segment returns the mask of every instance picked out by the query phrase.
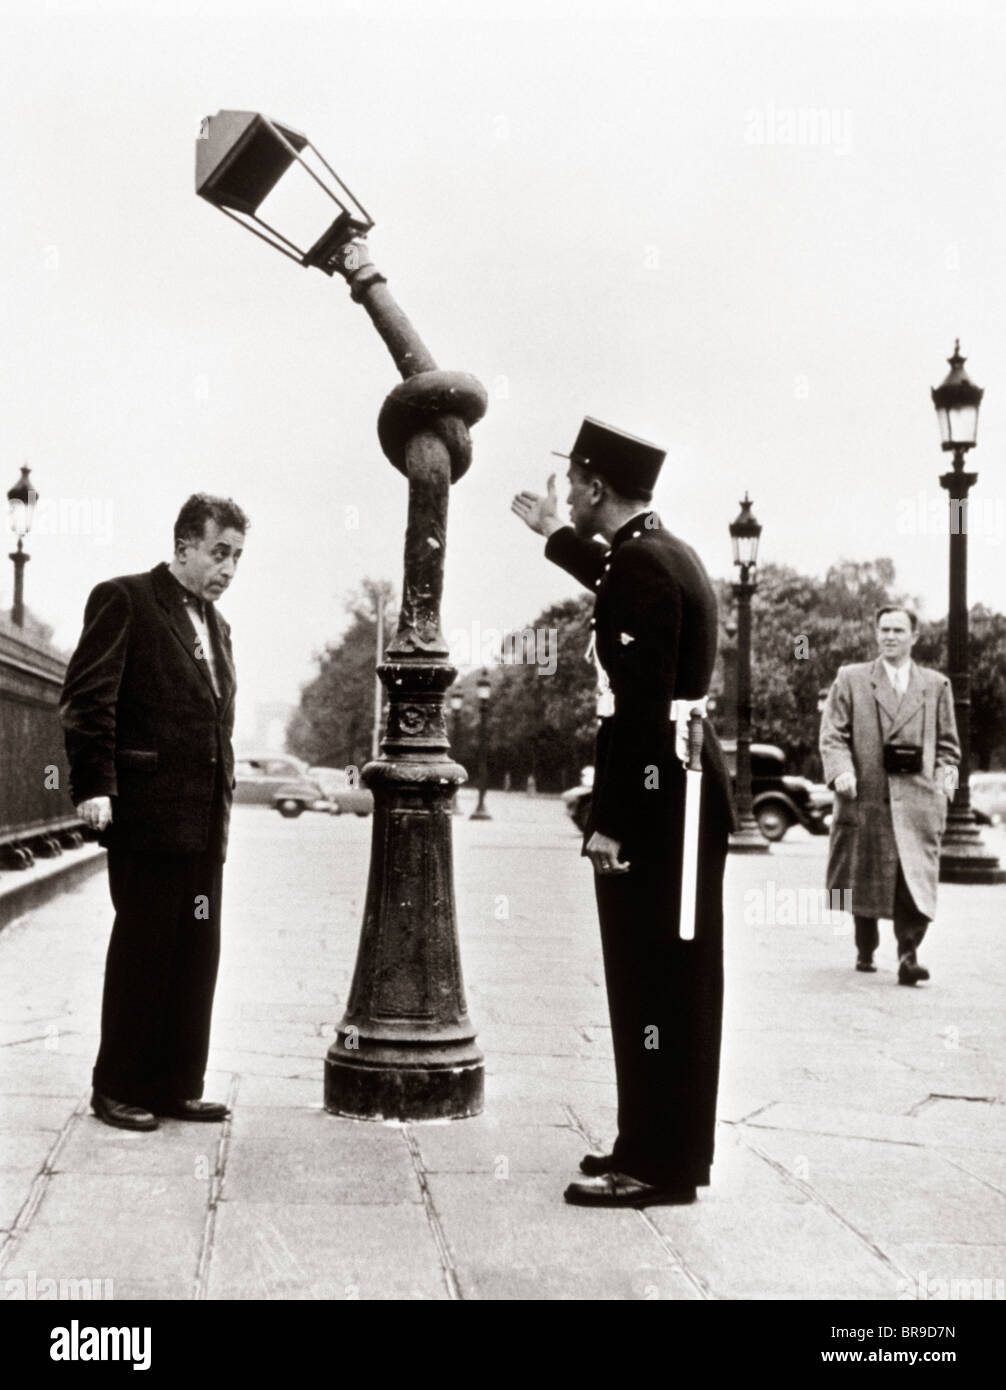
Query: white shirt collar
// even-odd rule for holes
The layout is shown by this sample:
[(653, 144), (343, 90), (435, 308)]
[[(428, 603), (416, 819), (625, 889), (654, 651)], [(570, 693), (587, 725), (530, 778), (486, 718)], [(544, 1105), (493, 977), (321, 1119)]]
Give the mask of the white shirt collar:
[(904, 694), (909, 681), (912, 663), (910, 659), (900, 668), (895, 666), (882, 657), (882, 663), (889, 679), (897, 692)]

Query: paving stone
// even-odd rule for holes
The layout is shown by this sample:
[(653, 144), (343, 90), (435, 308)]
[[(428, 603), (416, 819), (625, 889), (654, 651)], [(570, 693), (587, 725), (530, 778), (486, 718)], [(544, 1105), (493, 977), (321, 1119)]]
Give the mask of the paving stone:
[(0, 1231), (12, 1229), (29, 1195), (33, 1184), (38, 1174), (37, 1167), (13, 1168), (0, 1171)]
[(335, 1206), (330, 1203), (297, 1205), (236, 1201), (224, 1203), (219, 1210), (208, 1288), (210, 1298), (252, 1298), (311, 1297), (352, 1301), (378, 1299), (445, 1299), (447, 1291), (434, 1239), (421, 1204)]
[(28, 1129), (58, 1131), (62, 1129), (72, 1115), (80, 1098), (20, 1094), (4, 1096), (0, 1105), (0, 1132), (11, 1133), (20, 1133)]
[(588, 1040), (578, 1028), (571, 1024), (549, 1025), (523, 1025), (492, 1023), (479, 1028), (479, 1043), (487, 1055), (528, 1054), (545, 1058), (571, 1058), (606, 1061), (611, 1055), (610, 1030), (595, 1029)]
[(211, 1174), (216, 1170), (220, 1126), (163, 1123), (158, 1130), (151, 1132), (130, 1132), (108, 1126), (89, 1116), (69, 1137), (61, 1147), (54, 1164), (54, 1170), (60, 1174), (129, 1175), (140, 1177), (186, 1177), (199, 1180), (199, 1175)]
[[(936, 1212), (941, 1239), (949, 1243), (997, 1243), (1006, 1239), (1006, 1200), (979, 1181), (941, 1162), (924, 1150), (900, 1145), (893, 1154), (889, 1146), (856, 1139), (842, 1139), (800, 1134), (797, 1152), (804, 1157), (808, 1184), (828, 1203), (842, 1212), (856, 1229), (882, 1245), (922, 1243), (931, 1238)], [(791, 1161), (798, 1137), (760, 1130), (757, 1144), (784, 1162)], [(892, 1183), (889, 1170), (894, 1163), (899, 1179)]]
[(133, 1277), (150, 1282), (184, 1280), (195, 1277), (203, 1229), (194, 1230), (190, 1224), (180, 1226), (176, 1215), (167, 1215), (157, 1208), (140, 1214), (129, 1212), (115, 1213), (105, 1208), (100, 1219), (78, 1212), (75, 1220), (46, 1226), (36, 1222), (17, 1244), (12, 1258), (5, 1264), (5, 1274), (34, 1270), (54, 1278), (112, 1279), (115, 1286)]
[(279, 1106), (310, 1107), (313, 1103), (323, 1101), (323, 1077), (320, 1072), (318, 1082), (294, 1079), (288, 1076), (243, 1075), (239, 1080), (238, 1107), (275, 1107)]
[(285, 1111), (287, 1122), (282, 1135), (270, 1138), (234, 1137), (227, 1159), (222, 1196), (228, 1201), (286, 1203), (398, 1204), (422, 1200), (418, 1180), (401, 1129), (347, 1120), (316, 1112)]
[(768, 1276), (775, 1298), (804, 1299), (896, 1298), (897, 1275), (840, 1224), (808, 1200), (781, 1196), (776, 1201), (723, 1199), (710, 1189), (701, 1189), (698, 1201), (689, 1207), (654, 1207), (647, 1209), (655, 1225), (664, 1233), (688, 1269), (700, 1276), (716, 1299), (757, 1299), (763, 1297)]
[(30, 1169), (34, 1172), (38, 1172), (55, 1145), (58, 1136), (51, 1130), (29, 1130), (20, 1133), (0, 1132), (0, 1171), (10, 1169)]
[(754, 1131), (766, 1129), (860, 1138), (897, 1144), (925, 1144), (926, 1137), (913, 1117), (837, 1107), (803, 1106), (774, 1103), (747, 1121), (747, 1127)]
[[(732, 856), (727, 871), (727, 983), (719, 1114), (720, 1124), (712, 1183), (693, 1207), (614, 1212), (569, 1208), (561, 1193), (586, 1145), (577, 1128), (605, 1148), (615, 1135), (616, 1099), (592, 882), (558, 801), (497, 795), (492, 823), (455, 825), (458, 913), (469, 1008), (487, 1057), (486, 1112), (474, 1121), (410, 1127), (465, 1298), (694, 1300), (704, 1285), (714, 1297), (900, 1298), (921, 1270), (964, 1280), (1000, 1269), (1001, 1110), (931, 1096), (1002, 1095), (1003, 1024), (1000, 992), (1006, 937), (987, 928), (1002, 910), (1001, 889), (941, 887), (941, 922), (925, 945), (934, 985), (914, 992), (896, 988), (894, 947), (886, 931), (875, 978), (851, 970), (852, 936), (821, 926), (754, 928), (744, 922), (745, 892), (769, 883), (799, 887), (821, 882), (826, 844), (793, 834), (762, 864)], [(206, 1095), (223, 1099), (235, 1073), (238, 1089), (209, 1276), (210, 1298), (343, 1300), (447, 1297), (447, 1287), (403, 1128), (336, 1119), (322, 1112), (325, 1053), (347, 996), (358, 945), (371, 825), (317, 816), (289, 823), (257, 808), (238, 808), (226, 876), (224, 939)], [(189, 1299), (193, 1293), (210, 1187), (196, 1173), (214, 1165), (221, 1128), (166, 1123), (153, 1135), (130, 1135), (86, 1117), (73, 1125), (27, 1232), (10, 1246), (8, 1267), (58, 1277), (112, 1277), (119, 1297)], [(0, 1220), (13, 1221), (50, 1146), (87, 1090), (99, 1024), (100, 986), (110, 918), (106, 884), (84, 884), (0, 934), (1, 1022), (13, 1039), (39, 1035), (0, 1052), (0, 1158), (31, 1161), (0, 1173)], [(510, 898), (510, 920), (494, 920), (496, 892)], [(826, 1202), (865, 1235), (862, 1241), (827, 1211)], [(509, 1178), (495, 1178), (499, 1156), (507, 1157)], [(60, 960), (58, 981), (39, 963)]]
[(972, 1149), (963, 1150), (955, 1145), (946, 1147), (939, 1145), (939, 1152), (946, 1162), (965, 1170), (988, 1184), (1006, 1196), (1006, 1165), (1001, 1151), (984, 1151)]
[(573, 1272), (562, 1265), (542, 1263), (535, 1267), (467, 1266), (458, 1280), (464, 1299), (525, 1301), (532, 1300), (581, 1300), (702, 1301), (702, 1294), (677, 1267), (628, 1269), (612, 1268), (602, 1261), (602, 1265)]
[(517, 1171), (507, 1180), (496, 1179), (492, 1174), (430, 1173), (427, 1180), (436, 1212), (440, 1218), (462, 1280), (471, 1278), (471, 1270), (485, 1267), (487, 1250), (493, 1251), (493, 1264), (502, 1271), (517, 1268), (535, 1269), (541, 1264), (568, 1271), (568, 1298), (576, 1297), (577, 1279), (596, 1266), (601, 1249), (605, 1268), (623, 1271), (670, 1270), (674, 1263), (636, 1212), (629, 1210), (595, 1210), (573, 1207), (563, 1202), (562, 1193), (572, 1174), (544, 1175)]
[(6, 1097), (17, 1095), (34, 1095), (40, 1097), (60, 1097), (77, 1100), (85, 1090), (89, 1077), (76, 1060), (44, 1049), (18, 1049), (15, 1056), (8, 1050), (0, 1064), (0, 1111), (4, 1109)]
[(113, 1224), (175, 1223), (176, 1230), (198, 1236), (205, 1222), (209, 1188), (208, 1181), (194, 1176), (170, 1177), (159, 1174), (56, 1173), (47, 1182), (44, 1196), (32, 1222), (32, 1233), (47, 1227), (71, 1226), (89, 1220), (96, 1228), (106, 1222)]
[(558, 1176), (574, 1174), (585, 1149), (583, 1138), (570, 1128), (534, 1126), (503, 1125), (478, 1117), (457, 1122), (448, 1127), (414, 1126), (412, 1132), (420, 1150), (425, 1169), (432, 1172), (467, 1172), (485, 1174), (501, 1179), (513, 1172), (543, 1172)]
[[(262, 1139), (277, 1136), (282, 1137), (295, 1134), (312, 1138), (326, 1136), (330, 1141), (334, 1140), (336, 1130), (341, 1136), (346, 1122), (340, 1117), (328, 1115), (319, 1098), (312, 1104), (275, 1104), (241, 1105), (235, 1110), (231, 1124), (231, 1132), (235, 1139)], [(292, 1083), (301, 1087), (305, 1083)]]

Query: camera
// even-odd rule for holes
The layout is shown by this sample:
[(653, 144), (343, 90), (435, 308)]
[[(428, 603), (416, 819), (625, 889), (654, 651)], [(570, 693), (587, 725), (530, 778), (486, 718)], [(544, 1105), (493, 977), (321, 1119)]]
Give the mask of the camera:
[(922, 749), (921, 745), (898, 743), (885, 743), (883, 747), (883, 764), (885, 772), (903, 774), (922, 773)]

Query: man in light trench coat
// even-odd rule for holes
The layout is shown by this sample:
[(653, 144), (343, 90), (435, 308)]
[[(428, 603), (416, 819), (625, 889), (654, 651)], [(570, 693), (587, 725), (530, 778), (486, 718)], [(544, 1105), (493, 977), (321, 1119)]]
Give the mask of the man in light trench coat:
[(917, 666), (910, 658), (918, 627), (915, 613), (893, 605), (877, 611), (876, 632), (880, 655), (875, 661), (841, 667), (827, 698), (821, 721), (820, 746), (826, 783), (836, 792), (829, 847), (827, 890), (850, 891), (859, 971), (874, 972), (873, 956), (879, 941), (877, 918), (892, 919), (899, 957), (898, 984), (913, 985), (930, 976), (915, 954), (936, 911), (940, 845), (957, 777), (960, 754), (950, 681), (941, 673)]

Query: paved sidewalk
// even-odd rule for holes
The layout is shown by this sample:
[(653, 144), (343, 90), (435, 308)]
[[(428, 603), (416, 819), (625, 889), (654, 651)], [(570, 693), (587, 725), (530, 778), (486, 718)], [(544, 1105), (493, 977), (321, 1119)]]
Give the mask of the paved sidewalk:
[(369, 850), (371, 821), (311, 815), (287, 822), (264, 808), (236, 808), (225, 890), (224, 947), (207, 1096), (229, 1098), (234, 1118), (223, 1128), (167, 1122), (153, 1135), (106, 1128), (87, 1109), (110, 905), (100, 876), (0, 931), (0, 1294), (13, 1299), (85, 1292), (122, 1299), (787, 1299), (1006, 1298), (1006, 1215), (1003, 986), (1006, 982), (1006, 889), (941, 887), (941, 915), (923, 952), (933, 983), (913, 990), (896, 987), (893, 937), (885, 925), (877, 975), (855, 974), (848, 918), (820, 921), (798, 894), (821, 884), (826, 843), (794, 832), (768, 856), (733, 858), (727, 870), (727, 997), (717, 1158), (711, 1185), (693, 1207), (599, 1212), (565, 1207), (560, 1195), (586, 1147), (612, 1140), (615, 1094), (592, 885), (573, 830), (555, 799), (490, 794), (491, 823), (454, 820), (458, 910), (469, 1004), (486, 1056), (486, 1114), (457, 1124), (392, 1126), (335, 1119), (322, 1111), (322, 1066), (355, 961)]

